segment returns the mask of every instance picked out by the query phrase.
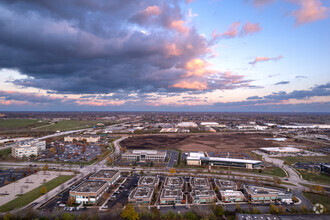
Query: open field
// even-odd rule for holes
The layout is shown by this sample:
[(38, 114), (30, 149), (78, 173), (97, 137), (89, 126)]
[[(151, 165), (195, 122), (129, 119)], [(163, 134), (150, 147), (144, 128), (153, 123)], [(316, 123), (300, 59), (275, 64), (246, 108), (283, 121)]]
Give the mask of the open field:
[(79, 129), (91, 127), (95, 126), (98, 123), (102, 123), (102, 121), (83, 120), (62, 120), (64, 121), (59, 121), (48, 126), (44, 126), (34, 130), (37, 131), (58, 131), (56, 130), (64, 131), (74, 129)]
[[(126, 139), (121, 142), (121, 145), (129, 149), (175, 149), (183, 151), (211, 151), (215, 152), (219, 151), (238, 152), (251, 151), (263, 147), (279, 147), (291, 145), (296, 147), (308, 145), (304, 142), (295, 143), (294, 139), (289, 138), (284, 142), (280, 142), (273, 140), (265, 140), (265, 138), (269, 138), (273, 135), (262, 133), (228, 133), (204, 134), (185, 134), (151, 135), (146, 135), (136, 136)], [(308, 146), (313, 147), (309, 142)]]
[(38, 122), (38, 120), (34, 119), (7, 119), (5, 120), (1, 120), (0, 123), (0, 129), (14, 128), (18, 128), (35, 127), (40, 126), (46, 124), (45, 122)]
[(324, 195), (317, 194), (308, 192), (303, 192), (304, 197), (306, 197), (310, 202), (314, 204), (319, 203), (326, 207), (326, 213), (330, 213), (330, 201), (328, 196)]
[(313, 173), (303, 170), (298, 170), (298, 172), (302, 175), (303, 179), (310, 181), (310, 180), (316, 182), (321, 183), (330, 184), (330, 176), (323, 174)]
[(285, 161), (290, 164), (296, 163), (299, 162), (303, 163), (316, 162), (325, 162), (330, 163), (330, 155), (326, 155), (328, 156), (305, 156), (287, 157), (277, 157), (277, 158)]
[[(1, 206), (0, 207), (0, 212), (7, 212), (14, 209), (15, 208), (19, 208), (24, 206), (30, 203), (41, 196), (41, 190), (42, 186), (40, 186), (30, 191), (21, 196), (20, 196), (13, 200)], [(58, 186), (63, 183), (75, 176), (71, 175), (62, 175), (50, 181), (45, 183), (45, 185), (48, 191), (50, 191)]]

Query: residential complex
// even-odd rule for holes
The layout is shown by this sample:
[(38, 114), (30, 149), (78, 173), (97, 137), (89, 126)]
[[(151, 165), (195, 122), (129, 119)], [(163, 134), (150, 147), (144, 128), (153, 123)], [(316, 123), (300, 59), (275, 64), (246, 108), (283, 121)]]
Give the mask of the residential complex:
[(166, 159), (166, 151), (148, 150), (131, 150), (122, 154), (122, 159), (124, 159), (134, 161), (165, 161)]
[(11, 149), (11, 155), (16, 158), (29, 157), (33, 155), (36, 156), (42, 151), (46, 149), (46, 141), (39, 141), (34, 140), (30, 141), (24, 141), (15, 143), (15, 144)]

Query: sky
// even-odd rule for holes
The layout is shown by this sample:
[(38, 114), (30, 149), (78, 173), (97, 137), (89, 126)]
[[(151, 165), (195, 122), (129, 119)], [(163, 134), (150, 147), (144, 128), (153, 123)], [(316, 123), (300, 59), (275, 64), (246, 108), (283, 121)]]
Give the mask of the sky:
[(0, 111), (189, 111), (238, 112), (330, 112), (330, 1), (326, 0), (129, 0), (60, 0), (54, 1), (2, 0), (0, 4)]

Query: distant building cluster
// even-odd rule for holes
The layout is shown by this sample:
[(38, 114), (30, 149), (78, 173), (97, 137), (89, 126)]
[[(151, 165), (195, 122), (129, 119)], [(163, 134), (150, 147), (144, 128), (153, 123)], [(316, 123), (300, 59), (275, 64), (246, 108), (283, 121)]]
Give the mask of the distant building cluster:
[(65, 137), (64, 136), (64, 141), (67, 142), (73, 142), (74, 140), (79, 141), (85, 141), (89, 143), (96, 143), (100, 141), (100, 136), (98, 135), (69, 135)]
[(29, 157), (33, 155), (36, 156), (42, 151), (46, 149), (46, 141), (30, 140), (28, 141), (26, 141), (16, 142), (13, 147), (12, 145), (11, 151), (11, 155), (16, 158)]

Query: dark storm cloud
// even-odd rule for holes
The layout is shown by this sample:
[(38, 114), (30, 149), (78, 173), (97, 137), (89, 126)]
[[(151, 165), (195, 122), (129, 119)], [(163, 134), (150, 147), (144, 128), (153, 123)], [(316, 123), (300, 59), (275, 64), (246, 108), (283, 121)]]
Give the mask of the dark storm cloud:
[[(25, 87), (33, 87), (47, 90), (61, 94), (85, 94), (119, 92), (136, 92), (140, 94), (151, 92), (169, 92), (178, 93), (191, 90), (186, 88), (173, 88), (172, 86), (187, 73), (184, 67), (185, 63), (192, 59), (206, 57), (210, 52), (205, 38), (196, 32), (195, 28), (189, 28), (180, 23), (184, 19), (181, 13), (180, 1), (159, 1), (155, 2), (151, 0), (140, 1), (130, 0), (115, 1), (97, 0), (69, 1), (65, 0), (51, 1), (31, 1), (5, 0), (0, 3), (0, 68), (16, 69), (22, 74), (27, 75), (29, 78), (13, 80), (14, 84)], [(210, 83), (210, 89), (230, 89), (247, 85), (246, 80), (235, 86), (231, 86), (230, 76), (224, 76), (219, 84)], [(142, 14), (147, 11), (148, 7), (154, 7), (149, 15)], [(183, 34), (186, 29), (190, 31)], [(159, 8), (159, 12), (153, 10)]]
[(275, 85), (285, 85), (291, 83), (288, 81), (281, 81), (274, 84)]
[(4, 91), (0, 91), (0, 99), (2, 99), (6, 101), (22, 101), (32, 103), (45, 104), (52, 103), (52, 104), (65, 102), (65, 100), (64, 99), (56, 98), (48, 96), (38, 94), (30, 93), (12, 92)]

